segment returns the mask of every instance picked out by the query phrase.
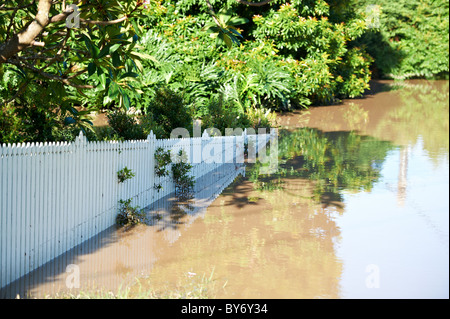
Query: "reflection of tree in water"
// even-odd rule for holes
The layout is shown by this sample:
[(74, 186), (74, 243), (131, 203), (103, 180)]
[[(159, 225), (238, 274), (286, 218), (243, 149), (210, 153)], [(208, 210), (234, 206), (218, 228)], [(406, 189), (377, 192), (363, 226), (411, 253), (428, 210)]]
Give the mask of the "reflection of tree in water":
[(390, 137), (398, 144), (403, 145), (415, 144), (420, 137), (423, 141), (423, 148), (429, 152), (429, 156), (434, 160), (442, 154), (448, 154), (449, 148), (449, 81), (413, 81), (411, 82), (402, 82), (395, 85), (402, 87), (397, 93), (401, 100), (400, 106), (394, 108), (386, 114), (377, 126), (375, 133), (376, 136), (383, 136), (385, 132), (389, 132)]
[(261, 165), (255, 165), (252, 176), (255, 181), (259, 182), (264, 181), (268, 183), (279, 180), (280, 176), (309, 178), (315, 182), (315, 198), (324, 203), (342, 200), (341, 190), (349, 190), (353, 191), (370, 190), (379, 177), (382, 164), (388, 152), (394, 147), (391, 143), (366, 136), (359, 135), (354, 132), (323, 132), (319, 130), (310, 128), (302, 128), (292, 132), (283, 132), (279, 142), (280, 167), (278, 173), (270, 176), (260, 175), (257, 172)]

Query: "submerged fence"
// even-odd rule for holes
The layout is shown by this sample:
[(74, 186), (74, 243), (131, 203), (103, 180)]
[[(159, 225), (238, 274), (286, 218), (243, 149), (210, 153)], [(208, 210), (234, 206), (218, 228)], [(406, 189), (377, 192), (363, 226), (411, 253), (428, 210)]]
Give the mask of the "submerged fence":
[[(270, 134), (260, 134), (256, 136), (247, 136), (245, 132), (239, 136), (210, 137), (206, 132), (202, 137), (158, 140), (152, 133), (146, 140), (119, 142), (115, 141), (89, 142), (82, 134), (72, 143), (34, 143), (6, 145), (0, 146), (0, 288), (7, 285), (114, 225), (118, 210), (118, 201), (132, 199), (133, 206), (147, 207), (164, 197), (174, 193), (175, 185), (171, 176), (159, 177), (155, 174), (155, 152), (159, 147), (174, 153), (181, 149), (185, 151), (192, 166), (190, 174), (197, 179), (219, 168), (244, 172), (244, 152), (247, 141), (251, 140), (256, 153), (274, 137), (275, 130)], [(118, 181), (117, 172), (125, 168), (130, 169), (136, 176), (122, 183)]]

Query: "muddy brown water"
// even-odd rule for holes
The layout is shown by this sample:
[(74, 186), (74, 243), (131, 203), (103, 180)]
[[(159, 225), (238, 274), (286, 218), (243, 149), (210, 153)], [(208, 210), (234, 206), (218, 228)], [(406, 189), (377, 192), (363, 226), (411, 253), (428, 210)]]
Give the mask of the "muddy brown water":
[[(14, 296), (18, 293), (38, 297), (65, 292), (74, 293), (98, 289), (115, 291), (139, 278), (141, 289), (170, 290), (208, 277), (206, 288), (212, 298), (449, 298), (449, 81), (409, 81), (400, 83), (378, 81), (373, 83), (373, 90), (363, 98), (345, 101), (339, 105), (320, 107), (280, 115), (279, 172), (271, 176), (259, 175), (256, 167), (248, 166), (245, 178), (239, 177), (206, 208), (195, 213), (182, 215), (168, 223), (163, 219), (152, 225), (139, 226), (127, 231), (111, 229), (7, 288), (2, 294)], [(75, 265), (79, 273), (79, 287), (70, 287), (74, 282), (68, 265)]]

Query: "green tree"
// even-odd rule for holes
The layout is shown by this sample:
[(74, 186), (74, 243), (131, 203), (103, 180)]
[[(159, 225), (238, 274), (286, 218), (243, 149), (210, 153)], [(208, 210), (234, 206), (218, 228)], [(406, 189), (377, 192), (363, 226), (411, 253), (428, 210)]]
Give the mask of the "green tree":
[[(7, 69), (20, 73), (20, 81), (16, 90), (2, 102), (12, 102), (31, 82), (39, 80), (50, 86), (58, 86), (60, 82), (65, 85), (59, 91), (61, 96), (67, 95), (68, 87), (76, 89), (95, 89), (102, 100), (104, 93), (111, 100), (118, 98), (120, 105), (129, 106), (129, 99), (124, 93), (123, 88), (130, 85), (130, 80), (136, 78), (140, 63), (136, 61), (143, 57), (136, 52), (137, 39), (135, 19), (142, 14), (143, 2), (130, 0), (122, 1), (114, 0), (80, 1), (75, 9), (64, 1), (41, 0), (28, 3), (18, 0), (7, 0), (0, 5), (0, 77)], [(67, 24), (74, 14), (73, 19), (79, 19), (79, 26)]]
[(410, 0), (393, 1), (381, 0), (357, 0), (356, 5), (371, 19), (375, 14), (377, 22), (373, 24), (373, 28), (357, 41), (361, 45), (366, 46), (367, 50), (375, 59), (376, 70), (379, 76), (398, 79), (417, 78), (448, 78), (449, 66), (449, 2), (445, 0), (428, 1)]

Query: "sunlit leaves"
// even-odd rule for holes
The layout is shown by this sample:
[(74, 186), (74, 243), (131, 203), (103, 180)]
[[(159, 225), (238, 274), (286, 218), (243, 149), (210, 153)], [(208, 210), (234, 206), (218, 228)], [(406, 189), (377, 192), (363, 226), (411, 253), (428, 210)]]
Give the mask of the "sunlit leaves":
[[(130, 0), (123, 1), (113, 0), (100, 0), (95, 2), (89, 1), (82, 1), (77, 3), (81, 16), (81, 24), (79, 28), (68, 29), (63, 21), (50, 23), (36, 40), (44, 44), (44, 49), (27, 48), (18, 54), (19, 63), (18, 69), (30, 76), (41, 78), (45, 80), (63, 81), (65, 85), (74, 85), (80, 94), (78, 104), (87, 105), (92, 104), (92, 93), (97, 96), (96, 101), (103, 100), (104, 104), (97, 107), (107, 106), (113, 102), (120, 106), (130, 107), (129, 99), (124, 93), (123, 88), (129, 86), (130, 79), (134, 79), (143, 69), (139, 61), (145, 58), (136, 53), (138, 37), (136, 33), (142, 34), (142, 28), (135, 22), (142, 14), (142, 3)], [(24, 8), (13, 11), (0, 11), (0, 32), (0, 42), (6, 40), (2, 36), (11, 37), (22, 29), (23, 23), (30, 20), (36, 12), (37, 2)], [(51, 9), (50, 15), (55, 16), (61, 13), (63, 9), (61, 3), (55, 2)], [(19, 1), (6, 1), (6, 7), (15, 7), (23, 3)], [(84, 92), (79, 88), (90, 88), (94, 88), (94, 92)]]
[(375, 63), (384, 76), (399, 79), (419, 77), (448, 76), (449, 66), (449, 2), (445, 0), (433, 1), (410, 1), (405, 0), (392, 2), (383, 0), (371, 1), (360, 0), (356, 3), (362, 9), (374, 4), (379, 5), (378, 28), (372, 30), (363, 37), (360, 43), (366, 45), (369, 51), (376, 59)]
[(245, 18), (235, 17), (233, 15), (233, 11), (229, 9), (225, 11), (221, 11), (214, 17), (214, 21), (205, 25), (205, 29), (211, 32), (211, 37), (221, 40), (225, 43), (228, 48), (231, 48), (233, 44), (239, 45), (240, 41), (243, 37), (236, 26), (244, 24), (249, 22), (249, 20)]

